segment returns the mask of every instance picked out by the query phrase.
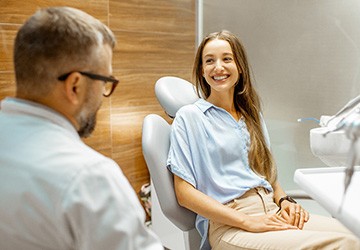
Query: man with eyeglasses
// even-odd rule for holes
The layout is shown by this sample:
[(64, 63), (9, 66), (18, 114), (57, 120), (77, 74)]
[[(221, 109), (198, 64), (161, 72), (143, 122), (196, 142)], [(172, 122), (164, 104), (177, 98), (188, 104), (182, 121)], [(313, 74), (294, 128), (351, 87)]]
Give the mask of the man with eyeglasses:
[(144, 225), (145, 214), (134, 191), (116, 163), (110, 159), (96, 152), (81, 141), (81, 137), (88, 137), (95, 128), (97, 112), (101, 105), (103, 96), (107, 97), (112, 94), (119, 81), (113, 77), (111, 64), (115, 38), (109, 28), (96, 19), (81, 11), (66, 7), (56, 7), (39, 10), (27, 20), (17, 33), (14, 46), (14, 62), (16, 78), (16, 98), (6, 98), (1, 102), (0, 119), (0, 249), (87, 249), (125, 249), (164, 249), (157, 237)]

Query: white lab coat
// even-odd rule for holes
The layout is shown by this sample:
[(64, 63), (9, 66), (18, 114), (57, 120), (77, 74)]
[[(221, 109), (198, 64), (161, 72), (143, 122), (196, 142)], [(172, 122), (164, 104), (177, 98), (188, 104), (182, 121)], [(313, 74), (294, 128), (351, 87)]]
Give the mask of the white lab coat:
[(126, 250), (135, 249), (164, 249), (155, 235), (144, 225), (145, 215), (134, 191), (116, 163), (110, 159), (98, 153), (83, 143), (71, 123), (61, 115), (52, 110), (37, 104), (17, 99), (7, 98), (1, 103), (0, 118), (0, 249), (82, 249), (86, 250), (97, 249), (122, 249)]

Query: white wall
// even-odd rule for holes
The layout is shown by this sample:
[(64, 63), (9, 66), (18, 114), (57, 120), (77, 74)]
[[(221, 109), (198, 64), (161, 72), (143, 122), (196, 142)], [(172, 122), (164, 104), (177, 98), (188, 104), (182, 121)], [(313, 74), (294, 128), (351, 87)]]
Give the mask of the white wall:
[(360, 60), (360, 1), (356, 0), (228, 0), (204, 0), (203, 5), (203, 35), (223, 29), (227, 29), (237, 34), (244, 44), (247, 51), (255, 78), (255, 83), (263, 102), (264, 113), (270, 134), (274, 154), (279, 167), (280, 175), (280, 181), (286, 189), (297, 188), (293, 182), (293, 174), (296, 168), (325, 166), (322, 162), (312, 155), (309, 145), (309, 130), (318, 125), (313, 122), (298, 123), (297, 119), (301, 117), (314, 117), (318, 118), (323, 114), (334, 114), (351, 99), (360, 94), (360, 78), (359, 74)]

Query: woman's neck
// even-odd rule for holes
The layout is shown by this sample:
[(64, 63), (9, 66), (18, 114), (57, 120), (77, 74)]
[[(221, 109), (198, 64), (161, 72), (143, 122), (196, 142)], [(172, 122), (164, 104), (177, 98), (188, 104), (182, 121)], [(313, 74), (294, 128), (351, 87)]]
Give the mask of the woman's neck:
[(206, 100), (211, 103), (218, 107), (222, 108), (228, 112), (233, 116), (235, 120), (239, 120), (241, 116), (237, 110), (236, 110), (233, 98), (233, 95), (210, 95)]

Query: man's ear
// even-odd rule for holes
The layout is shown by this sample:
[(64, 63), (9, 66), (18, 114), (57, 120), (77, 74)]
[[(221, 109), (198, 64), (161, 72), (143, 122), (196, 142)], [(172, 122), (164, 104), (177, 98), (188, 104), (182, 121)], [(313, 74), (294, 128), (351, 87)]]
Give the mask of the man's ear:
[(69, 102), (76, 105), (80, 103), (83, 97), (84, 91), (85, 91), (84, 87), (85, 83), (80, 73), (76, 72), (73, 72), (68, 76), (64, 82), (64, 87), (66, 98), (67, 98)]

